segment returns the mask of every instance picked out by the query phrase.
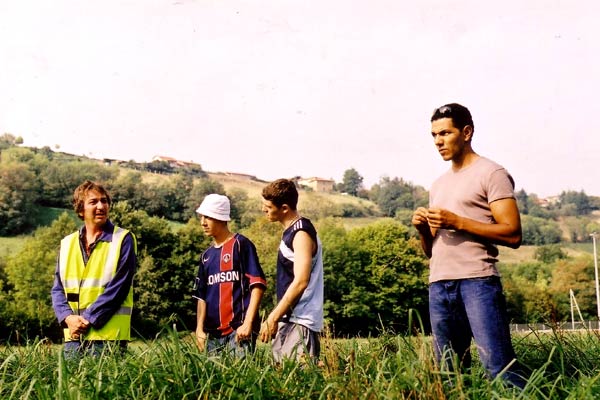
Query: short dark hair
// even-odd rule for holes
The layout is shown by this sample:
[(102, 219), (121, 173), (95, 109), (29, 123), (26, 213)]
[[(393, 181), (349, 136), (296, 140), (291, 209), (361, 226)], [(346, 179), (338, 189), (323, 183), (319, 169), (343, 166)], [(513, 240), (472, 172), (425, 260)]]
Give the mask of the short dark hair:
[(472, 117), (470, 111), (466, 107), (461, 105), (457, 103), (450, 103), (435, 109), (431, 118), (431, 122), (439, 119), (446, 118), (451, 118), (455, 128), (462, 130), (465, 126), (470, 125), (474, 132), (474, 125)]
[(262, 196), (265, 200), (270, 201), (278, 208), (281, 208), (286, 203), (291, 210), (296, 210), (298, 201), (298, 192), (293, 181), (286, 179), (279, 179), (272, 182), (262, 189)]
[(111, 204), (111, 200), (110, 196), (107, 191), (102, 185), (92, 181), (87, 180), (76, 188), (73, 194), (73, 199), (72, 201), (74, 210), (79, 218), (82, 219), (81, 214), (83, 212), (85, 199), (87, 195), (87, 193), (93, 190), (98, 192), (105, 196), (106, 196), (109, 207)]

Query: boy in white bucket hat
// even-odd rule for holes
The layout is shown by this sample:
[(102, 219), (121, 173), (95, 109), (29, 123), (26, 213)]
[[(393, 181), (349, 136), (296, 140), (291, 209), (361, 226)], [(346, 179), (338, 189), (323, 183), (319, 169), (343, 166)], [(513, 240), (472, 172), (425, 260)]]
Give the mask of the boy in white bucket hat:
[(196, 337), (199, 350), (213, 352), (229, 351), (242, 358), (249, 350), (253, 352), (260, 327), (258, 311), (263, 294), (266, 288), (266, 279), (260, 264), (254, 244), (246, 237), (238, 233), (232, 233), (229, 229), (227, 221), (230, 221), (230, 201), (226, 196), (217, 194), (208, 194), (196, 211), (200, 218), (201, 224), (206, 235), (213, 238), (213, 244), (201, 255), (199, 268), (194, 284), (193, 297), (197, 299), (197, 320)]

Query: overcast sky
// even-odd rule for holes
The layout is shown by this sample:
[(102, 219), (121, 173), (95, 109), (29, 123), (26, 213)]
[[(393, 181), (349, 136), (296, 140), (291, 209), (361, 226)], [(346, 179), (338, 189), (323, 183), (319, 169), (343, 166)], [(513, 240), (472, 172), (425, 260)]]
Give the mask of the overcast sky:
[(450, 102), (460, 102), (471, 109), (475, 124), (474, 147), (477, 152), (504, 165), (514, 177), (518, 188), (543, 196), (555, 195), (564, 190), (584, 190), (587, 194), (600, 196), (600, 134), (596, 125), (600, 115), (600, 2), (596, 0), (415, 1), (353, 0), (288, 1), (280, 0), (63, 1), (24, 1), (0, 2), (0, 134), (6, 132), (23, 137), (26, 146), (45, 146), (91, 157), (149, 161), (157, 154), (200, 163), (205, 170), (249, 173), (265, 180), (294, 176), (331, 178), (341, 182), (345, 169), (354, 168), (364, 177), (367, 188), (384, 176), (399, 177), (428, 189), (435, 178), (450, 166), (439, 157), (431, 139), (429, 118), (434, 107)]

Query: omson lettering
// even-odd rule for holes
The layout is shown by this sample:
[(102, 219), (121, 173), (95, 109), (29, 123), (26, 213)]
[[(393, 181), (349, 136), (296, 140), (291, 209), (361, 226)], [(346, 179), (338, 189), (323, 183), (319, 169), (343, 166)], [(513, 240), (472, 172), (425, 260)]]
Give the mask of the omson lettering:
[(212, 285), (225, 282), (230, 282), (239, 281), (240, 279), (239, 271), (225, 271), (208, 276), (208, 285)]

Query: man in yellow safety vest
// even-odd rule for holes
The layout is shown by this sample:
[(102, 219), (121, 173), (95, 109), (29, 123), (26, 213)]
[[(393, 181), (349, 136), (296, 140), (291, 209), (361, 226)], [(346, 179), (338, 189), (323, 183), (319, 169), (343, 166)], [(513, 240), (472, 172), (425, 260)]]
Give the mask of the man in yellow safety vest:
[(136, 268), (136, 239), (132, 233), (112, 224), (108, 217), (112, 199), (102, 185), (91, 181), (86, 181), (75, 189), (73, 199), (74, 210), (84, 224), (79, 230), (62, 239), (55, 272), (54, 284), (51, 291), (53, 307), (58, 321), (64, 329), (65, 346), (64, 351), (66, 356), (79, 353), (100, 354), (107, 343), (112, 343), (124, 350), (130, 338), (131, 315), (133, 306), (133, 279)]

